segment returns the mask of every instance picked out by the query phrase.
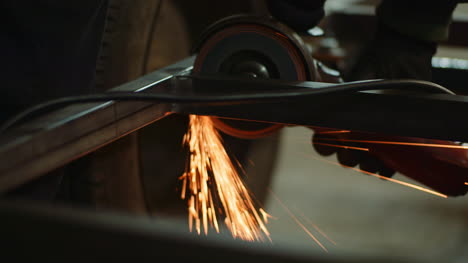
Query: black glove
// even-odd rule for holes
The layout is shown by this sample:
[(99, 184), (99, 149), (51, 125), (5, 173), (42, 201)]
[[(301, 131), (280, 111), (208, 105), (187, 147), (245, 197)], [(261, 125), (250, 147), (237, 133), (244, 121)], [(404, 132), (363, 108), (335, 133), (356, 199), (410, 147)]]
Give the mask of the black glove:
[(375, 38), (361, 53), (352, 65), (349, 70), (345, 70), (343, 78), (347, 81), (370, 79), (391, 79), (402, 78), (426, 80), (431, 80), (432, 72), (432, 67), (431, 60), (436, 51), (436, 43), (419, 40), (398, 33), (387, 27), (379, 22)]
[(325, 0), (267, 0), (268, 8), (272, 16), (289, 26), (297, 32), (302, 33), (316, 26), (324, 16), (324, 6)]
[(358, 166), (358, 168), (364, 171), (381, 175), (386, 177), (390, 177), (394, 175), (395, 171), (384, 164), (384, 162), (372, 153), (368, 146), (363, 143), (353, 142), (355, 140), (359, 140), (366, 139), (367, 135), (355, 132), (344, 132), (342, 133), (338, 131), (326, 129), (316, 129), (312, 139), (313, 146), (317, 153), (323, 156), (328, 156), (336, 154), (338, 162), (343, 165), (349, 167), (354, 167)]

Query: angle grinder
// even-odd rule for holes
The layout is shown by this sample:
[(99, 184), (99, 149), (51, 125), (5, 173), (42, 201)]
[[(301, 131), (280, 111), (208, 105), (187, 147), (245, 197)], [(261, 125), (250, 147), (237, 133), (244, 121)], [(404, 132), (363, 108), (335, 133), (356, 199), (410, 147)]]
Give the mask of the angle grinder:
[[(303, 39), (290, 28), (270, 17), (261, 17), (237, 15), (219, 21), (208, 28), (202, 35), (195, 49), (197, 55), (194, 65), (193, 73), (207, 75), (226, 75), (244, 78), (279, 79), (293, 81), (316, 81), (339, 82), (339, 77), (337, 73), (326, 69), (324, 65), (313, 59)], [(253, 139), (266, 136), (280, 129), (284, 125), (276, 124), (234, 120), (213, 117), (213, 122), (218, 129), (225, 133), (238, 138)]]

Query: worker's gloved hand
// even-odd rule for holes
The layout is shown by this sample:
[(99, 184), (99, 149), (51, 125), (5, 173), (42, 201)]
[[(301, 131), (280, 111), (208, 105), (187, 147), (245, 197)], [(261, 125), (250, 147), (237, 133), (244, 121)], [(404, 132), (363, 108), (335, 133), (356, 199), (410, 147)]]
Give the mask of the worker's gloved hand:
[(346, 81), (350, 81), (370, 79), (408, 79), (431, 80), (432, 72), (432, 67), (431, 60), (436, 51), (437, 46), (435, 42), (425, 41), (401, 34), (393, 30), (379, 22), (377, 31), (373, 41), (366, 45), (357, 57), (348, 62), (351, 66), (343, 72), (343, 77)]
[(406, 78), (424, 80), (431, 80), (431, 60), (436, 50), (437, 43), (448, 38), (450, 24), (453, 11), (457, 4), (457, 0), (435, 1), (416, 0), (412, 1), (400, 0), (382, 0), (376, 10), (377, 24), (376, 32), (372, 41), (364, 47), (362, 51), (344, 74), (345, 81), (381, 78), (385, 79)]
[(339, 163), (344, 166), (351, 167), (355, 167), (367, 172), (378, 174), (387, 177), (391, 177), (394, 175), (395, 171), (384, 164), (384, 162), (375, 156), (370, 150), (367, 145), (360, 141), (368, 139), (364, 134), (343, 130), (337, 130), (322, 128), (314, 128), (315, 132), (312, 139), (314, 148), (320, 155), (327, 156), (335, 154)]
[(396, 171), (444, 194), (451, 196), (465, 195), (468, 190), (468, 186), (464, 183), (468, 182), (468, 150), (457, 143), (440, 140), (393, 136), (389, 136), (370, 133), (316, 129), (313, 139), (314, 147), (320, 155), (330, 155), (336, 153), (338, 161), (343, 165), (353, 167), (358, 167), (362, 170), (389, 177)]
[(317, 25), (323, 17), (325, 13), (324, 10), (324, 6), (325, 0), (268, 0), (267, 2), (269, 11), (271, 15), (283, 23), (287, 25), (299, 33), (303, 33)]

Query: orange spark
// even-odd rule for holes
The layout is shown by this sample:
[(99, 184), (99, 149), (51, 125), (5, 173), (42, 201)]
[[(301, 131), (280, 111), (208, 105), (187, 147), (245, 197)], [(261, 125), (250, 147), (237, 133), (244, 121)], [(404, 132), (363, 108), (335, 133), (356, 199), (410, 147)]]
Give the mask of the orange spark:
[(268, 223), (269, 218), (271, 218), (276, 219), (276, 218), (267, 213), (261, 208), (259, 210), (262, 216), (264, 222), (267, 223)]
[(326, 233), (320, 229), (317, 225), (313, 223), (311, 219), (306, 216), (305, 216), (303, 212), (300, 212), (300, 214), (304, 220), (308, 223), (319, 233), (330, 242), (334, 245), (337, 245), (335, 241), (331, 239), (328, 235), (324, 234)]
[[(224, 222), (234, 238), (238, 237), (244, 240), (253, 241), (258, 240), (263, 241), (265, 236), (269, 239), (269, 233), (265, 225), (268, 215), (262, 210), (257, 211), (251, 196), (230, 159), (223, 145), (221, 137), (213, 125), (210, 117), (190, 115), (189, 127), (183, 141), (190, 148), (190, 158), (188, 168), (180, 178), (183, 182), (181, 197), (184, 199), (188, 198), (189, 224), (190, 232), (195, 222), (195, 229), (199, 235), (202, 227), (206, 235), (210, 224), (219, 234), (218, 218), (217, 211), (224, 216)], [(216, 206), (218, 199), (221, 206), (219, 211)]]
[(334, 130), (332, 131), (321, 131), (316, 133), (319, 134), (338, 134), (345, 133), (349, 133), (352, 131), (346, 130)]
[(306, 226), (304, 226), (294, 214), (274, 193), (270, 188), (269, 191), (276, 200), (281, 206), (296, 223), (299, 227), (305, 231), (309, 237), (315, 241), (325, 252), (328, 252), (328, 249), (312, 234)]
[(363, 170), (349, 166), (319, 158), (318, 158), (314, 156), (310, 156), (313, 158), (317, 160), (335, 165), (340, 166), (354, 170), (360, 172), (385, 180), (398, 184), (402, 185), (418, 190), (444, 198), (448, 198), (448, 196), (438, 192), (413, 184), (402, 181), (396, 179), (390, 178), (377, 174), (373, 173)]
[(328, 141), (350, 142), (356, 142), (365, 143), (378, 144), (399, 145), (426, 147), (448, 148), (453, 149), (468, 149), (468, 146), (458, 145), (433, 144), (431, 143), (417, 143), (407, 142), (387, 141), (365, 140), (342, 139), (325, 138), (316, 138), (317, 140)]
[(351, 149), (365, 151), (369, 151), (369, 149), (367, 148), (358, 147), (342, 145), (331, 144), (325, 143), (313, 142), (314, 144), (327, 146), (340, 148)]
[(468, 182), (466, 182), (463, 184), (468, 185)]

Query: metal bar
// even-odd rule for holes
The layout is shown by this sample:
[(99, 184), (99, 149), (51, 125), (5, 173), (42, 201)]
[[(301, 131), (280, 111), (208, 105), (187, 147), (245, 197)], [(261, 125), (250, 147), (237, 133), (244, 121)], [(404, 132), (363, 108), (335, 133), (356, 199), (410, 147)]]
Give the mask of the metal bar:
[[(0, 139), (0, 189), (0, 193), (18, 186), (84, 155), (163, 117), (171, 111), (171, 105), (136, 102), (110, 102), (74, 105), (60, 109), (30, 121), (13, 129)], [(175, 75), (183, 75), (191, 71), (194, 58), (190, 57), (182, 61), (115, 88), (110, 91), (149, 92), (167, 91), (170, 87), (171, 78)]]
[[(400, 95), (396, 94), (380, 94), (364, 92), (356, 92), (354, 93), (338, 93), (285, 99), (280, 101), (266, 103), (259, 100), (236, 105), (213, 105), (209, 106), (197, 105), (181, 105), (177, 108), (179, 112), (228, 118), (297, 125), (326, 127), (404, 136), (443, 139), (457, 141), (468, 141), (468, 123), (462, 121), (468, 111), (468, 96), (437, 94)], [(296, 90), (302, 86), (306, 87), (309, 83), (290, 84), (271, 80), (256, 81), (250, 84), (245, 81), (229, 80), (219, 80), (208, 78), (200, 78), (194, 80), (192, 84), (194, 90), (202, 90), (198, 92), (212, 92), (220, 87), (231, 91), (230, 95), (235, 95), (234, 91), (235, 87), (259, 94), (266, 88), (273, 90)]]

